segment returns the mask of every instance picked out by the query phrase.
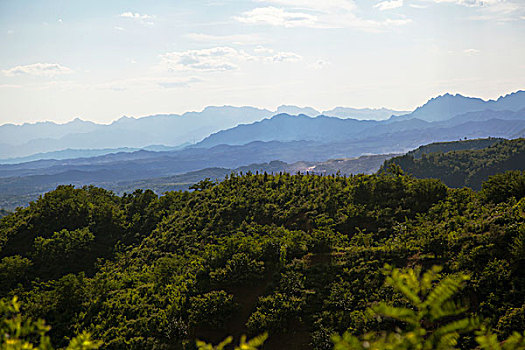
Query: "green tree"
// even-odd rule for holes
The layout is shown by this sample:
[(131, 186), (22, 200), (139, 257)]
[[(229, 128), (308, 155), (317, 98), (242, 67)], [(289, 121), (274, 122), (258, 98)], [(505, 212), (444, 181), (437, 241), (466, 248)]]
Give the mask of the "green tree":
[[(43, 350), (53, 350), (50, 339), (46, 334), (50, 329), (43, 320), (39, 320), (35, 321), (22, 315), (20, 311), (20, 304), (15, 296), (10, 302), (0, 301), (0, 349), (5, 350), (28, 350), (32, 349)], [(92, 340), (88, 333), (83, 333), (72, 339), (65, 350), (91, 350), (98, 349), (102, 344), (98, 341)]]

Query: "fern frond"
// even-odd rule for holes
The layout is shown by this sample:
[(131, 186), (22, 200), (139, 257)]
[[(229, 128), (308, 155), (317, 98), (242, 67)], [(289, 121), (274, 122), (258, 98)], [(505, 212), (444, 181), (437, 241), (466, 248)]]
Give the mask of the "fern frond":
[(233, 337), (229, 336), (215, 347), (211, 344), (198, 340), (196, 340), (196, 345), (198, 350), (222, 350), (233, 341)]
[(450, 333), (441, 337), (438, 341), (438, 343), (436, 349), (442, 350), (449, 349), (453, 349), (457, 344), (459, 338), (459, 334), (457, 333)]
[(525, 348), (525, 331), (523, 335), (517, 332), (514, 332), (505, 342), (504, 340), (503, 349), (504, 350), (524, 350)]
[(445, 317), (456, 316), (468, 311), (468, 307), (462, 305), (453, 301), (449, 301), (444, 303), (441, 307), (437, 307), (432, 305), (430, 305), (431, 308), (429, 317), (432, 321), (441, 319)]
[(362, 343), (357, 337), (353, 335), (348, 332), (345, 332), (342, 337), (338, 335), (336, 335), (332, 336), (332, 342), (334, 343), (334, 347), (333, 350), (360, 350), (364, 347), (362, 347)]
[(415, 290), (405, 283), (408, 279), (399, 269), (394, 269), (391, 276), (386, 277), (386, 283), (401, 293), (411, 302), (415, 305), (421, 305), (421, 300), (418, 295), (419, 288)]
[(434, 341), (448, 334), (455, 333), (464, 333), (472, 331), (478, 328), (480, 323), (477, 318), (466, 318), (451, 322), (445, 325), (440, 327), (433, 332), (432, 339)]
[(469, 279), (469, 276), (461, 274), (462, 275), (452, 275), (448, 276), (442, 280), (431, 290), (422, 306), (425, 307), (431, 306), (432, 308), (440, 307), (455, 294), (459, 291), (462, 287), (463, 282)]
[(481, 331), (477, 337), (475, 338), (481, 349), (486, 350), (501, 350), (501, 347), (499, 343), (495, 334), (489, 333), (485, 333), (481, 334)]
[(246, 341), (246, 336), (243, 335), (241, 338), (240, 345), (236, 347), (235, 346), (235, 350), (257, 350), (261, 347), (268, 337), (268, 333), (264, 333), (264, 334), (257, 336), (253, 338), (248, 341)]
[(422, 293), (425, 294), (430, 290), (432, 289), (433, 283), (435, 281), (439, 279), (442, 268), (443, 267), (434, 265), (431, 269), (431, 270), (426, 271), (421, 278), (420, 284)]
[(415, 311), (407, 308), (397, 307), (392, 306), (382, 302), (375, 305), (370, 308), (376, 313), (376, 314), (387, 317), (399, 320), (414, 325), (418, 325), (419, 321), (418, 317)]

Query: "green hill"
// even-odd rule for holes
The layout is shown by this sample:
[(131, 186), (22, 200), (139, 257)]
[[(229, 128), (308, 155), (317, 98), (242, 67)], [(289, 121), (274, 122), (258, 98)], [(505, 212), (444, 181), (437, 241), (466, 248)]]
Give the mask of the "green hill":
[(482, 139), (478, 140), (462, 141), (432, 144), (420, 148), (405, 155), (386, 160), (380, 171), (385, 171), (391, 164), (398, 164), (404, 172), (419, 178), (438, 178), (448, 186), (456, 188), (467, 187), (479, 190), (483, 182), (487, 180), (489, 176), (511, 170), (525, 170), (525, 139), (504, 140), (498, 139)]
[[(331, 349), (331, 334), (352, 330), (355, 334), (404, 327), (400, 322), (370, 317), (366, 309), (382, 299), (404, 306), (404, 299), (385, 284), (382, 269), (385, 263), (402, 267), (443, 265), (445, 274), (461, 273), (472, 276), (459, 298), (470, 301), (467, 314), (481, 316), (500, 338), (525, 328), (525, 249), (525, 192), (515, 191), (513, 185), (524, 181), (525, 173), (501, 174), (478, 194), (468, 189), (449, 189), (438, 181), (385, 173), (347, 177), (306, 175), (235, 174), (220, 183), (202, 181), (190, 192), (171, 192), (159, 197), (151, 191), (140, 191), (120, 197), (101, 188), (61, 186), (25, 208), (21, 208), (0, 220), (0, 297), (7, 299), (18, 294), (23, 313), (33, 318), (44, 318), (52, 327), (49, 333), (55, 346), (65, 346), (74, 335), (86, 330), (107, 349), (193, 349), (196, 338), (216, 342), (230, 335), (270, 333), (264, 349)], [(460, 337), (458, 347), (465, 349), (474, 347), (473, 332)]]
[(502, 138), (487, 138), (485, 139), (479, 139), (465, 140), (446, 142), (439, 142), (433, 143), (426, 145), (421, 146), (414, 150), (407, 153), (417, 159), (422, 158), (422, 155), (432, 153), (444, 153), (454, 151), (472, 150), (476, 150), (483, 149), (502, 141), (506, 140)]

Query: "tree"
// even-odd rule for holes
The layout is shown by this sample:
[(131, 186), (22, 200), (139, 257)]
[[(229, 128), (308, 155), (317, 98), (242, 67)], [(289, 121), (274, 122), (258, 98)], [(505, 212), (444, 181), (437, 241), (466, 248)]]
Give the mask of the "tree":
[(515, 332), (501, 347), (496, 337), (482, 326), (480, 320), (474, 317), (459, 317), (468, 309), (454, 301), (454, 296), (463, 286), (470, 277), (464, 274), (449, 275), (442, 278), (441, 273), (441, 267), (435, 266), (421, 275), (421, 268), (402, 270), (385, 265), (385, 269), (387, 274), (386, 283), (402, 294), (409, 303), (410, 307), (397, 307), (381, 302), (371, 307), (370, 312), (377, 317), (386, 317), (400, 321), (406, 325), (406, 329), (393, 332), (375, 333), (368, 333), (359, 338), (347, 332), (341, 336), (337, 335), (333, 337), (335, 350), (387, 349), (398, 350), (455, 349), (461, 334), (477, 331), (476, 341), (482, 349), (525, 349), (525, 336)]
[[(35, 321), (30, 318), (24, 317), (20, 312), (20, 304), (15, 296), (10, 302), (0, 301), (0, 349), (5, 350), (28, 350), (32, 349), (45, 350), (53, 350), (50, 339), (46, 334), (50, 329), (43, 320), (39, 320)], [(102, 344), (98, 341), (92, 340), (88, 333), (83, 333), (72, 339), (65, 350), (91, 350), (98, 349)]]

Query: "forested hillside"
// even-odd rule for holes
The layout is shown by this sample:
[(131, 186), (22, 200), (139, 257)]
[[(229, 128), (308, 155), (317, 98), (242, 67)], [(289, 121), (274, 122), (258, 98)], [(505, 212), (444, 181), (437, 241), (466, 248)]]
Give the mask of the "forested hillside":
[[(140, 191), (120, 197), (101, 188), (62, 186), (0, 220), (0, 294), (7, 300), (17, 295), (25, 315), (46, 320), (52, 327), (49, 333), (54, 346), (65, 346), (74, 335), (87, 331), (107, 349), (193, 349), (197, 338), (216, 343), (228, 336), (270, 334), (264, 349), (332, 349), (331, 335), (349, 330), (354, 334), (408, 327), (403, 322), (371, 317), (367, 309), (380, 300), (406, 306), (406, 300), (386, 284), (382, 269), (385, 263), (398, 267), (420, 267), (424, 270), (441, 264), (444, 275), (461, 274), (471, 276), (458, 298), (466, 302), (465, 314), (479, 316), (502, 339), (525, 328), (525, 209), (524, 172), (502, 174), (486, 183), (479, 193), (466, 189), (450, 189), (437, 180), (415, 178), (400, 174), (399, 168), (393, 166), (380, 175), (339, 176), (246, 174), (242, 176), (232, 175), (220, 183), (204, 180), (193, 187), (194, 192), (171, 192), (159, 197), (151, 191)], [(458, 338), (458, 348), (468, 349), (477, 346), (471, 331)]]
[(487, 180), (489, 176), (512, 170), (525, 170), (525, 139), (521, 138), (512, 140), (486, 139), (431, 144), (420, 148), (405, 155), (386, 160), (380, 171), (385, 171), (390, 165), (395, 164), (399, 165), (403, 171), (419, 178), (438, 178), (448, 186), (456, 188), (469, 187), (477, 190), (481, 189), (483, 182)]
[(422, 154), (435, 153), (444, 153), (454, 151), (473, 150), (477, 150), (486, 148), (497, 143), (506, 140), (502, 138), (485, 138), (481, 139), (465, 140), (446, 142), (437, 142), (426, 145), (421, 146), (409, 152), (406, 154), (415, 158), (421, 158)]

